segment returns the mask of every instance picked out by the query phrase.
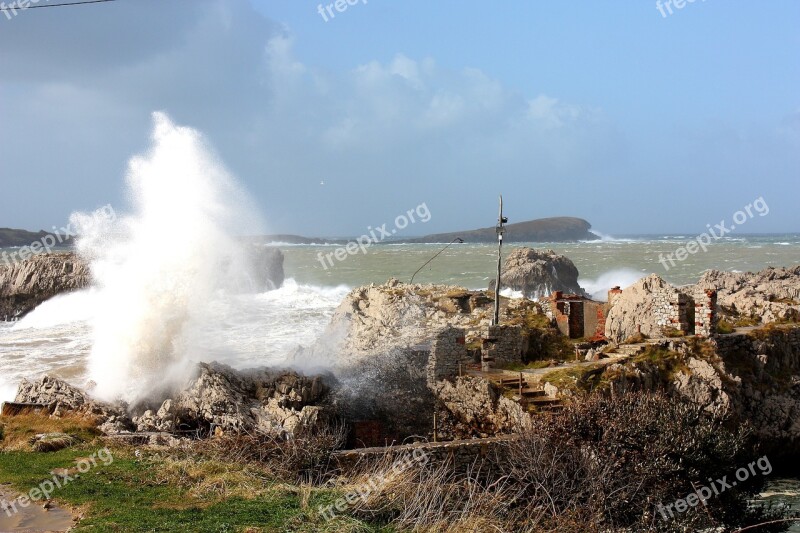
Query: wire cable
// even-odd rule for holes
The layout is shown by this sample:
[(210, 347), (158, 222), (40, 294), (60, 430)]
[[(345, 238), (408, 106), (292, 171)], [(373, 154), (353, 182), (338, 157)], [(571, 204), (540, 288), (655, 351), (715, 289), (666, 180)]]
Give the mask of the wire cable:
[(53, 4), (29, 5), (26, 7), (22, 7), (18, 5), (11, 7), (4, 7), (0, 8), (0, 11), (10, 11), (14, 12), (18, 10), (22, 11), (30, 9), (41, 8), (64, 7), (69, 6), (89, 4), (103, 3), (117, 1), (115, 0), (82, 0), (74, 2)]

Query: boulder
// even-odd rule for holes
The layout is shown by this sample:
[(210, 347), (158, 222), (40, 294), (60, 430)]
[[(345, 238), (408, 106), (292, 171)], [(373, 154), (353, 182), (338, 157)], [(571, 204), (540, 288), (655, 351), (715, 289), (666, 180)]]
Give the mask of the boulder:
[(451, 419), (450, 428), (453, 433), (452, 437), (462, 438), (495, 436), (496, 434), (517, 432), (530, 427), (531, 419), (527, 412), (516, 402), (502, 395), (502, 391), (486, 379), (474, 377), (459, 377), (453, 382), (445, 380), (437, 382), (432, 388), (440, 405), (446, 409), (447, 416)]
[[(546, 297), (555, 291), (586, 296), (585, 291), (579, 286), (578, 279), (579, 273), (577, 268), (570, 259), (551, 250), (539, 250), (526, 247), (515, 249), (506, 257), (501, 276), (501, 289), (509, 288), (515, 291), (521, 291), (526, 298), (537, 299)], [(491, 291), (494, 287), (494, 280), (489, 287)]]
[(281, 250), (273, 247), (253, 246), (250, 252), (250, 261), (253, 269), (254, 277), (254, 290), (262, 292), (279, 288), (283, 285), (285, 279), (284, 266), (284, 255)]
[(200, 363), (196, 373), (179, 392), (166, 399), (156, 408), (150, 408), (146, 402), (134, 407), (133, 421), (140, 432), (198, 432), (206, 435), (212, 432), (264, 432), (286, 437), (304, 429), (315, 427), (324, 421), (320, 408), (314, 404), (319, 403), (328, 392), (328, 386), (323, 383), (322, 377), (308, 377), (289, 371), (254, 370), (240, 371), (219, 363)]
[(0, 320), (11, 320), (20, 318), (48, 299), (61, 293), (82, 289), (88, 286), (91, 278), (88, 265), (73, 252), (61, 252), (57, 253), (41, 253), (21, 262), (0, 266)]

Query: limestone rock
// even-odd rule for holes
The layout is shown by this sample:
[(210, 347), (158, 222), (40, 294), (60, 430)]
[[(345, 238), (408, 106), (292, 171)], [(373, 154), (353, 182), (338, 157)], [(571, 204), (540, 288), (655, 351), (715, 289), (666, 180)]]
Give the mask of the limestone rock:
[(172, 398), (165, 399), (158, 408), (147, 409), (145, 405), (133, 410), (140, 412), (132, 418), (139, 432), (168, 432), (197, 430), (204, 434), (218, 428), (224, 432), (263, 432), (287, 436), (304, 429), (314, 427), (323, 420), (322, 410), (313, 404), (319, 402), (329, 390), (320, 377), (306, 377), (290, 371), (285, 372), (266, 370), (239, 371), (219, 363), (200, 363), (196, 375)]
[(131, 430), (134, 426), (126, 412), (126, 406), (121, 404), (108, 404), (94, 399), (78, 388), (60, 379), (49, 376), (44, 376), (34, 381), (24, 380), (20, 383), (14, 402), (19, 403), (27, 403), (47, 405), (52, 416), (60, 417), (70, 413), (78, 413), (83, 415), (96, 417), (102, 431), (107, 434), (114, 434)]
[(86, 393), (62, 380), (47, 376), (33, 382), (25, 380), (20, 384), (15, 401), (19, 403), (31, 403), (47, 405), (55, 417), (71, 412), (95, 416), (102, 432), (111, 436), (132, 431), (143, 432), (179, 433), (196, 431), (207, 435), (213, 426), (227, 432), (266, 432), (285, 437), (324, 422), (326, 413), (318, 405), (330, 390), (321, 377), (306, 377), (291, 371), (279, 371), (267, 369), (239, 371), (218, 363), (200, 363), (196, 372), (178, 392), (170, 393), (173, 397), (159, 400), (153, 405), (146, 400), (132, 406), (106, 404), (93, 399)]
[(690, 358), (688, 362), (688, 372), (681, 372), (677, 374), (674, 385), (679, 394), (708, 411), (713, 413), (726, 414), (730, 412), (731, 406), (731, 398), (723, 388), (722, 378), (719, 371), (706, 361)]
[(349, 293), (335, 311), (330, 323), (320, 343), (295, 355), (299, 358), (320, 360), (326, 357), (333, 367), (346, 367), (376, 355), (428, 342), (438, 331), (447, 326), (462, 327), (488, 325), (490, 318), (490, 301), (463, 288), (443, 285), (415, 285), (404, 284), (394, 279), (385, 284), (359, 287)]
[[(524, 297), (532, 299), (544, 298), (557, 291), (585, 296), (585, 292), (578, 284), (579, 271), (570, 259), (551, 250), (539, 250), (526, 247), (515, 249), (506, 257), (501, 277), (501, 287), (523, 292)], [(489, 289), (493, 289), (495, 282), (491, 282)]]
[(0, 320), (10, 320), (22, 317), (44, 301), (59, 294), (84, 288), (90, 284), (90, 274), (88, 265), (73, 252), (60, 252), (58, 253), (41, 253), (21, 262), (10, 265), (0, 266)]
[(717, 289), (718, 304), (723, 313), (757, 319), (763, 323), (768, 323), (780, 320), (797, 320), (800, 316), (800, 265), (790, 268), (769, 268), (756, 273), (735, 273), (712, 270), (705, 272), (695, 287), (699, 289)]
[(515, 432), (530, 427), (530, 417), (518, 403), (503, 396), (495, 386), (485, 379), (465, 376), (457, 378), (454, 382), (444, 380), (438, 382), (433, 386), (434, 394), (456, 421), (456, 431), (458, 436), (486, 436), (509, 432)]
[(656, 274), (652, 274), (639, 280), (631, 286), (625, 289), (615, 300), (606, 318), (605, 335), (611, 341), (619, 344), (639, 333), (649, 337), (660, 337), (665, 327), (671, 325), (668, 309), (672, 301), (676, 301), (684, 294), (677, 288), (672, 286)]

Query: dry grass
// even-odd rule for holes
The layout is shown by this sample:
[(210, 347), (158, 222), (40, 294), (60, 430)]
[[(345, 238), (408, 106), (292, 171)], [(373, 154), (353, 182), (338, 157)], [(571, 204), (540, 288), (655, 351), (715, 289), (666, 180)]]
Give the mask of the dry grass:
[[(478, 466), (465, 472), (456, 472), (449, 462), (425, 465), (417, 463), (406, 469), (394, 469), (396, 458), (388, 454), (380, 458), (363, 462), (355, 467), (354, 472), (348, 476), (348, 482), (337, 487), (341, 492), (364, 494), (353, 505), (350, 512), (355, 516), (370, 521), (388, 522), (400, 531), (455, 533), (482, 531), (508, 531), (508, 507), (512, 496), (502, 482), (494, 485), (487, 485), (483, 473)], [(373, 490), (366, 491), (371, 486)]]
[(0, 417), (0, 451), (33, 451), (31, 441), (36, 434), (61, 433), (74, 436), (79, 440), (89, 440), (98, 434), (96, 418), (79, 415), (69, 415), (58, 418), (40, 414), (23, 414), (18, 416), (8, 417)]
[(304, 432), (287, 441), (268, 434), (244, 434), (218, 437), (196, 444), (195, 450), (212, 459), (243, 464), (257, 464), (264, 468), (277, 478), (299, 483), (316, 483), (327, 476), (331, 453), (342, 447), (346, 440), (346, 429), (342, 426), (335, 425), (311, 432)]
[(746, 444), (746, 427), (735, 433), (725, 430), (719, 421), (707, 417), (701, 409), (661, 394), (634, 393), (612, 398), (595, 395), (568, 405), (564, 412), (549, 419), (535, 419), (533, 428), (506, 444), (500, 455), (484, 463), (476, 462), (471, 469), (455, 469), (451, 463), (418, 463), (398, 472), (393, 467), (396, 458), (390, 455), (363, 461), (345, 473), (346, 479), (335, 487), (342, 493), (360, 494), (352, 503), (347, 513), (370, 522), (388, 523), (400, 531), (455, 533), (479, 531), (539, 533), (601, 531), (673, 531), (752, 523), (765, 515), (746, 506), (747, 490), (709, 501), (707, 513), (687, 513), (668, 523), (655, 516), (655, 505), (684, 497), (692, 481), (732, 470), (753, 453)]

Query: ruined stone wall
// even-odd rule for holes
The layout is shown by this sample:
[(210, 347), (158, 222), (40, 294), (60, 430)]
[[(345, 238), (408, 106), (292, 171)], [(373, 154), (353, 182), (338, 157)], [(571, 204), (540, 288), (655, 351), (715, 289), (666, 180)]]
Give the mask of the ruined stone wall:
[(500, 366), (518, 363), (522, 363), (523, 346), (524, 338), (523, 340), (521, 326), (502, 325), (489, 326), (488, 331), (488, 338), (495, 339), (490, 349), (489, 354), (494, 360), (495, 365)]
[(656, 323), (663, 328), (673, 328), (682, 331), (687, 334), (693, 333), (693, 329), (694, 323), (689, 321), (689, 307), (695, 305), (689, 296), (678, 291), (670, 286), (668, 286), (662, 289), (654, 290), (652, 294), (653, 302), (653, 312), (656, 317)]
[(465, 345), (465, 333), (463, 329), (452, 327), (445, 327), (436, 335), (431, 344), (430, 354), (427, 365), (427, 381), (430, 386), (440, 380), (452, 378), (459, 375), (459, 366), (465, 366), (473, 361)]
[(460, 440), (435, 443), (417, 443), (399, 446), (366, 448), (341, 451), (334, 454), (334, 459), (341, 468), (351, 467), (359, 462), (372, 459), (376, 460), (386, 456), (395, 459), (407, 456), (418, 458), (425, 457), (422, 462), (438, 464), (449, 462), (456, 471), (465, 471), (477, 463), (482, 463), (482, 468), (489, 468), (506, 457), (506, 447), (509, 441), (517, 437), (514, 434), (501, 436), (478, 439)]
[(717, 313), (716, 314), (717, 304), (717, 292), (714, 290), (707, 290), (696, 293), (694, 297), (695, 315), (694, 332), (697, 336), (710, 337), (714, 335), (716, 331)]

